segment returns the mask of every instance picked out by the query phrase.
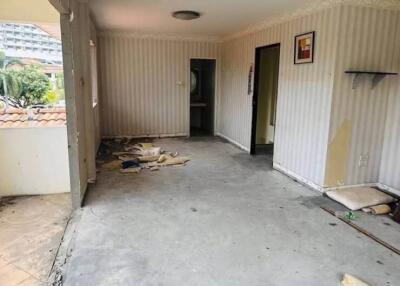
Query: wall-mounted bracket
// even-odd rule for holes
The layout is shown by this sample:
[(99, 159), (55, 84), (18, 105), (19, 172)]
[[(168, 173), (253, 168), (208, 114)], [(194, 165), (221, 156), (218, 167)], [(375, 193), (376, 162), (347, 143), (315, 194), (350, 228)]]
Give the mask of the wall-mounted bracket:
[(383, 72), (365, 71), (345, 71), (345, 73), (354, 75), (352, 84), (352, 88), (355, 89), (359, 86), (360, 80), (363, 75), (366, 75), (373, 76), (372, 81), (371, 89), (375, 88), (381, 80), (382, 81), (386, 76), (391, 75), (398, 75), (398, 73), (388, 72)]

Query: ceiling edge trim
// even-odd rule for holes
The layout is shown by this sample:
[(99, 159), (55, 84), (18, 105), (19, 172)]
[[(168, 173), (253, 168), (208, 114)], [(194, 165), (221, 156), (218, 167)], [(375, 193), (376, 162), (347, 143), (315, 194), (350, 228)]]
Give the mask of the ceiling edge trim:
[(387, 9), (396, 10), (400, 10), (400, 1), (396, 0), (327, 0), (322, 2), (314, 4), (313, 6), (304, 9), (300, 9), (292, 13), (287, 14), (280, 17), (275, 18), (269, 21), (264, 21), (248, 28), (240, 31), (220, 38), (220, 42), (225, 42), (231, 40), (251, 34), (268, 28), (275, 25), (287, 22), (293, 20), (327, 9), (342, 5), (352, 5), (364, 7)]
[(103, 37), (127, 37), (132, 38), (151, 39), (166, 40), (185, 41), (189, 41), (214, 42), (216, 43), (221, 42), (221, 37), (217, 36), (209, 36), (189, 35), (169, 34), (153, 33), (131, 32), (126, 31), (108, 30), (98, 30), (98, 36)]

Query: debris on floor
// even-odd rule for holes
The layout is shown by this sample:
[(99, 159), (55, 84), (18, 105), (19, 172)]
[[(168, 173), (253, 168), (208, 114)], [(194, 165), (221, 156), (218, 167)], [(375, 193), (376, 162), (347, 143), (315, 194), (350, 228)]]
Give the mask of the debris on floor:
[(370, 285), (366, 283), (355, 277), (347, 273), (343, 275), (343, 278), (341, 282), (341, 286), (368, 286)]
[(119, 169), (121, 166), (122, 161), (120, 160), (113, 160), (115, 161), (108, 162), (101, 165), (102, 169), (109, 171), (116, 170), (114, 169)]
[[(174, 153), (164, 150), (160, 147), (156, 146), (152, 143), (147, 142), (131, 143), (131, 140), (127, 139), (116, 139), (112, 140), (108, 140), (104, 141), (99, 151), (99, 160), (102, 170), (110, 171), (119, 169), (121, 173), (138, 173), (144, 169), (148, 169), (151, 171), (158, 171), (161, 167), (172, 166), (183, 166), (191, 159), (187, 157), (179, 156), (177, 151)], [(104, 156), (109, 159), (105, 161)]]
[(393, 220), (398, 223), (400, 224), (400, 204), (399, 202), (396, 206), (395, 204), (393, 215)]
[(370, 213), (376, 215), (385, 214), (389, 214), (391, 211), (391, 209), (389, 205), (385, 204), (380, 204), (382, 205), (371, 206), (373, 207), (362, 208), (362, 211), (366, 213)]
[(395, 199), (385, 193), (373, 188), (368, 187), (366, 188), (359, 187), (361, 188), (348, 188), (330, 191), (326, 193), (327, 196), (343, 205), (349, 209), (354, 211), (373, 206), (392, 203)]

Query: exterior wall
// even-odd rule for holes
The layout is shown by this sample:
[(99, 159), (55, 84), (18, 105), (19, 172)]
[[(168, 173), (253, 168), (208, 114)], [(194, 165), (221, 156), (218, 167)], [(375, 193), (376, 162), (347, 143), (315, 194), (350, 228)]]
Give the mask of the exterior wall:
[[(344, 5), (341, 10), (338, 46), (336, 61), (331, 118), (328, 153), (325, 181), (325, 186), (331, 187), (343, 185), (353, 185), (379, 182), (379, 171), (382, 170), (381, 179), (392, 185), (397, 185), (395, 177), (396, 164), (392, 156), (397, 152), (394, 143), (398, 142), (398, 125), (395, 120), (399, 118), (397, 109), (393, 109), (398, 100), (399, 90), (394, 88), (399, 85), (399, 77), (386, 78), (371, 90), (371, 77), (365, 77), (356, 89), (352, 89), (353, 76), (343, 73), (347, 70), (380, 71), (399, 72), (400, 40), (395, 36), (399, 28), (400, 12), (387, 9), (381, 9)], [(386, 121), (386, 129), (385, 158), (381, 169), (381, 162), (385, 128)], [(392, 98), (389, 107), (389, 116), (386, 120), (388, 101), (388, 97)]]
[(22, 128), (4, 128), (0, 129), (0, 196), (30, 195), (61, 193), (70, 191), (68, 159), (67, 134), (65, 125), (62, 127), (44, 127)]
[[(222, 59), (221, 92), (219, 115), (219, 132), (224, 136), (249, 150), (250, 146), (252, 107), (252, 95), (247, 95), (248, 74), (250, 66), (255, 61), (255, 48), (276, 43), (281, 43), (280, 67), (277, 106), (274, 164), (315, 184), (322, 185), (324, 176), (326, 153), (329, 127), (331, 96), (333, 81), (333, 75), (337, 41), (339, 7), (316, 12), (300, 18), (272, 26), (263, 30), (223, 42), (221, 50)], [(313, 64), (294, 65), (294, 35), (316, 30), (315, 55)]]
[(61, 42), (51, 35), (34, 25), (30, 24), (4, 23), (0, 23), (0, 49), (3, 50), (8, 57), (27, 58), (40, 59), (53, 64), (62, 65), (62, 60)]
[(117, 34), (99, 33), (98, 37), (99, 43), (99, 81), (100, 85), (102, 136), (148, 136), (189, 135), (189, 82), (190, 58), (217, 58), (218, 67), (218, 43), (172, 39), (161, 39), (146, 37), (139, 37)]
[[(60, 2), (54, 1), (60, 10), (63, 54), (63, 62), (65, 87), (67, 118), (68, 144), (69, 149), (70, 177), (72, 204), (73, 209), (79, 208), (86, 192), (88, 181), (93, 182), (96, 178), (95, 154), (96, 156), (94, 117), (91, 87), (90, 56), (90, 21), (88, 3), (75, 0), (61, 0)], [(71, 22), (70, 16), (64, 11), (72, 11), (74, 16)]]

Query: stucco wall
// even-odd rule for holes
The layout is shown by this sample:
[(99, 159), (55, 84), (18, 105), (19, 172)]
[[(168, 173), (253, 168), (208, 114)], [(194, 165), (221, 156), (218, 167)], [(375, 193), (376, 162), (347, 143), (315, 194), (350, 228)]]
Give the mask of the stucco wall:
[(0, 196), (31, 195), (61, 193), (70, 191), (68, 160), (67, 134), (66, 127), (43, 127), (21, 128), (4, 128), (0, 129)]

